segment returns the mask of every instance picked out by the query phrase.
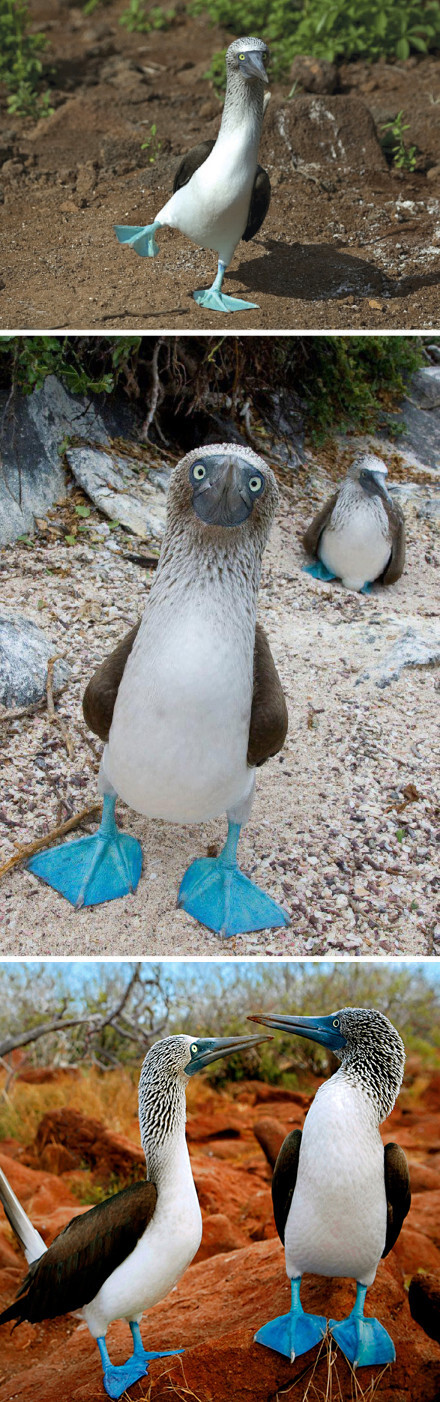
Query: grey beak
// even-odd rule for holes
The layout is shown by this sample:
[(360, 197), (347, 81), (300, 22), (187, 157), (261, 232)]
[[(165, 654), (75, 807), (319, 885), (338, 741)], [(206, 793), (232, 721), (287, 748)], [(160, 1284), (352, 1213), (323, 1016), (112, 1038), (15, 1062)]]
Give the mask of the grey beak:
[(258, 78), (266, 84), (269, 82), (268, 76), (264, 67), (263, 60), (260, 53), (257, 51), (247, 54), (243, 66), (246, 76)]

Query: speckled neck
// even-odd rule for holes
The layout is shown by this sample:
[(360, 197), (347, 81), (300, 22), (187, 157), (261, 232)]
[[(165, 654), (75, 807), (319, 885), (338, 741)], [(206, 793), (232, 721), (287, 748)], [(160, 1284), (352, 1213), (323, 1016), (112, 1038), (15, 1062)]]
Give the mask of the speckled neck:
[(264, 108), (264, 83), (256, 79), (248, 82), (235, 68), (227, 72), (227, 83), (225, 99), (219, 135), (219, 140), (246, 126), (251, 128), (253, 138), (257, 151), (260, 139)]
[(383, 1017), (383, 1027), (376, 1025), (371, 1030), (371, 1036), (363, 1035), (357, 1044), (348, 1046), (341, 1054), (341, 1067), (335, 1078), (344, 1079), (356, 1088), (361, 1090), (372, 1106), (378, 1123), (387, 1117), (393, 1108), (402, 1083), (405, 1059), (405, 1050), (402, 1040), (394, 1027)]

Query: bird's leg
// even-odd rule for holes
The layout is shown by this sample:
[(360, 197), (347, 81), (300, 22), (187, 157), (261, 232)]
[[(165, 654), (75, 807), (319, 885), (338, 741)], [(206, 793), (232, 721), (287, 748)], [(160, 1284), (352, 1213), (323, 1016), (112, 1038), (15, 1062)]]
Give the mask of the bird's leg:
[(139, 842), (131, 836), (118, 830), (115, 820), (116, 793), (104, 793), (102, 819), (98, 831), (94, 834), (38, 853), (28, 862), (28, 869), (66, 897), (75, 908), (94, 905), (122, 896), (136, 889), (142, 869), (142, 852)]
[(329, 1328), (333, 1338), (347, 1359), (351, 1362), (354, 1369), (360, 1366), (384, 1365), (395, 1361), (395, 1350), (393, 1342), (386, 1330), (376, 1318), (365, 1318), (363, 1313), (367, 1287), (357, 1282), (356, 1301), (350, 1314), (344, 1321), (329, 1320)]
[(327, 1318), (304, 1313), (300, 1298), (300, 1289), (301, 1277), (296, 1277), (291, 1280), (291, 1308), (289, 1314), (276, 1318), (260, 1328), (255, 1336), (255, 1341), (287, 1357), (292, 1362), (317, 1344), (321, 1343), (327, 1328)]
[(225, 845), (217, 858), (204, 858), (194, 861), (187, 870), (181, 883), (178, 896), (178, 904), (203, 925), (226, 937), (256, 930), (286, 926), (289, 922), (286, 912), (242, 873), (237, 864), (236, 852), (242, 823), (232, 821), (232, 814), (228, 822), (228, 833)]
[(217, 273), (213, 283), (209, 289), (196, 291), (193, 295), (195, 301), (201, 306), (221, 312), (225, 312), (229, 313), (238, 310), (255, 309), (258, 305), (246, 301), (228, 296), (222, 293), (222, 284), (227, 265), (219, 259)]
[(131, 1362), (135, 1360), (144, 1364), (144, 1372), (146, 1372), (148, 1364), (152, 1360), (163, 1357), (178, 1355), (184, 1351), (183, 1348), (163, 1351), (146, 1351), (143, 1346), (140, 1332), (139, 1323), (131, 1321), (129, 1325), (132, 1335), (134, 1346)]
[(155, 257), (159, 252), (159, 247), (154, 237), (156, 229), (163, 227), (157, 219), (153, 223), (147, 226), (113, 226), (117, 238), (120, 243), (129, 245), (140, 257)]

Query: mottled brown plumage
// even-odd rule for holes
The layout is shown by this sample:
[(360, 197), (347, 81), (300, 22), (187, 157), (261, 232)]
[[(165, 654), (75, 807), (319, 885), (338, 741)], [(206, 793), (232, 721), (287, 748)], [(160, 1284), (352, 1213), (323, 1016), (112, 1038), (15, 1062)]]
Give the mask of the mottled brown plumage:
[[(280, 679), (275, 666), (266, 634), (261, 625), (257, 622), (255, 637), (254, 660), (254, 682), (247, 759), (250, 766), (260, 766), (282, 748), (288, 728), (288, 714)], [(140, 627), (140, 620), (100, 665), (89, 682), (83, 697), (83, 711), (88, 726), (103, 742), (107, 742), (118, 690), (127, 660)]]
[[(266, 171), (258, 164), (253, 187), (246, 228), (242, 236), (242, 241), (250, 241), (260, 229), (268, 212), (271, 195), (270, 179)], [(197, 169), (205, 162), (212, 151), (216, 143), (211, 139), (199, 143), (183, 157), (176, 171), (173, 186), (173, 193), (188, 184)]]
[(81, 1309), (94, 1298), (106, 1280), (132, 1252), (153, 1216), (157, 1199), (157, 1190), (153, 1183), (145, 1181), (133, 1184), (82, 1214), (72, 1219), (40, 1258), (32, 1263), (21, 1285), (17, 1298), (0, 1316), (0, 1324), (16, 1318), (18, 1323), (26, 1320), (33, 1323)]

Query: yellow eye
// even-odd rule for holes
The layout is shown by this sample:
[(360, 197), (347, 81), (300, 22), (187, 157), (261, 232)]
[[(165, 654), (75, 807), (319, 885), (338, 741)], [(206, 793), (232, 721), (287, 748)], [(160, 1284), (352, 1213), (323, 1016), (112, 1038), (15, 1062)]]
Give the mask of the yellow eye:
[(200, 481), (206, 476), (206, 469), (202, 463), (197, 463), (193, 469), (193, 476), (195, 480)]
[(240, 60), (244, 60), (245, 58), (245, 54), (240, 54), (239, 57)]
[(191, 1053), (197, 1053), (198, 1049), (197, 1044), (193, 1044), (191, 1047)]
[(262, 477), (255, 475), (249, 481), (249, 487), (251, 491), (255, 493), (255, 492), (259, 491), (262, 486)]

